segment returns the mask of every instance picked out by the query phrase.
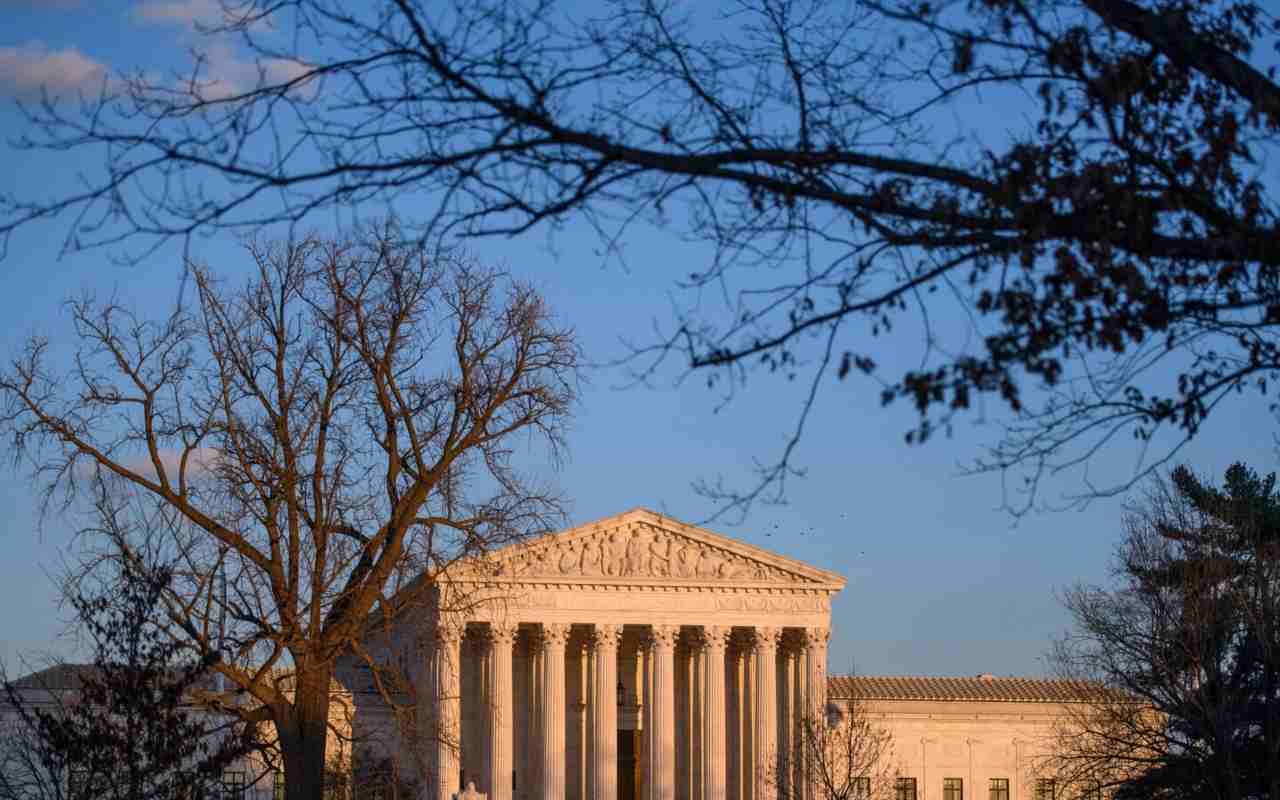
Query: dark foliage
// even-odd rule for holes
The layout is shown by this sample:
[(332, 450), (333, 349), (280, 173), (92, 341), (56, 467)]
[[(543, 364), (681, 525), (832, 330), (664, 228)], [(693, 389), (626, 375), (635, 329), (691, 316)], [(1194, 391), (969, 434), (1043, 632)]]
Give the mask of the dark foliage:
[[(225, 34), (238, 34), (263, 66), (261, 84), (226, 96), (203, 62), (181, 86), (136, 75), (76, 112), (50, 102), (28, 109), (32, 125), (19, 145), (55, 151), (103, 148), (105, 168), (75, 192), (50, 199), (11, 197), (0, 203), (0, 237), (40, 218), (71, 218), (67, 249), (117, 244), (116, 254), (137, 259), (168, 238), (302, 221), (317, 212), (428, 198), (422, 237), (508, 235), (579, 219), (598, 230), (609, 256), (621, 257), (632, 225), (654, 224), (713, 245), (711, 260), (673, 277), (691, 292), (666, 334), (637, 352), (640, 374), (672, 355), (728, 393), (759, 369), (811, 382), (789, 444), (750, 487), (702, 486), (726, 510), (780, 497), (810, 408), (824, 379), (870, 374), (884, 402), (906, 401), (920, 413), (907, 440), (922, 442), (967, 409), (1005, 406), (1007, 428), (974, 469), (1014, 472), (1026, 481), (1007, 502), (1015, 512), (1031, 507), (1044, 474), (1086, 466), (1102, 446), (1132, 438), (1161, 444), (1134, 473), (1086, 489), (1085, 497), (1121, 491), (1173, 454), (1217, 406), (1247, 389), (1269, 399), (1280, 354), (1274, 332), (1280, 313), (1274, 161), (1280, 94), (1272, 72), (1277, 21), (1263, 5), (1243, 0), (974, 0), (968, 2), (753, 0), (713, 8), (658, 0), (625, 0), (574, 13), (550, 2), (384, 0), (355, 5), (339, 0), (228, 1)], [(721, 313), (697, 301), (705, 294), (726, 299)], [(904, 359), (901, 336), (921, 347)], [(1008, 129), (978, 120), (1019, 120)]]
[(1057, 650), (1058, 662), (1064, 669), (1104, 680), (1137, 701), (1102, 703), (1072, 721), (1085, 732), (1067, 730), (1056, 766), (1068, 783), (1112, 785), (1119, 800), (1160, 797), (1235, 800), (1280, 797), (1280, 499), (1274, 473), (1263, 478), (1239, 463), (1227, 470), (1222, 487), (1205, 483), (1185, 468), (1176, 469), (1128, 516), (1126, 537), (1116, 568), (1122, 586), (1114, 591), (1079, 588), (1066, 598), (1080, 630)]
[(154, 623), (171, 576), (170, 570), (134, 564), (108, 592), (93, 597), (80, 593), (69, 596), (82, 630), (94, 644), (94, 664), (64, 671), (75, 674), (77, 686), (46, 686), (38, 673), (20, 686), (4, 682), (10, 707), (20, 720), (4, 747), (25, 749), (25, 765), (10, 756), (5, 767), (40, 771), (49, 780), (33, 782), (31, 775), (7, 774), (1, 786), (6, 800), (159, 800), (217, 796), (224, 769), (256, 747), (250, 730), (230, 716), (213, 713), (195, 703), (195, 694), (210, 693), (212, 657), (196, 664), (182, 661), (182, 653)]

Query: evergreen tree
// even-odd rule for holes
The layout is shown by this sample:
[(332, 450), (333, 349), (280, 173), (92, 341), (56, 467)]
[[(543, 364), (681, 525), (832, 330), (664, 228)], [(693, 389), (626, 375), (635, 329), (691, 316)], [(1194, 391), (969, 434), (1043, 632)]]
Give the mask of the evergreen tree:
[(1280, 797), (1280, 639), (1277, 634), (1280, 600), (1280, 502), (1274, 473), (1263, 477), (1240, 463), (1230, 467), (1220, 488), (1179, 467), (1126, 516), (1126, 537), (1116, 566), (1121, 588), (1107, 591), (1082, 587), (1068, 594), (1067, 603), (1081, 629), (1058, 649), (1059, 662), (1074, 674), (1101, 679), (1143, 702), (1116, 701), (1114, 695), (1073, 720), (1086, 734), (1065, 738), (1058, 766), (1070, 779), (1112, 783), (1118, 799), (1155, 797), (1244, 799)]

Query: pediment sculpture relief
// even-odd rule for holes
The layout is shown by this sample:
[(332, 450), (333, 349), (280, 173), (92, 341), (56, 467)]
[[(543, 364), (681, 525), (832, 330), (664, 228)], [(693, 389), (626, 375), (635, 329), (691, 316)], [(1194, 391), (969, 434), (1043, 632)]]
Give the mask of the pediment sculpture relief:
[(636, 577), (685, 579), (794, 580), (796, 576), (758, 561), (649, 526), (638, 525), (540, 548), (517, 552), (497, 566), (499, 575), (511, 577)]

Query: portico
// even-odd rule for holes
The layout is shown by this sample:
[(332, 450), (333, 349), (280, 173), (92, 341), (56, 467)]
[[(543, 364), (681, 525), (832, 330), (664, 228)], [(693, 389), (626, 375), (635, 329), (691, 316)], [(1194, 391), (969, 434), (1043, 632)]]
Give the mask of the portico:
[(493, 800), (548, 798), (678, 800), (772, 800), (779, 787), (791, 797), (812, 797), (788, 761), (799, 720), (825, 714), (826, 651), (830, 628), (830, 598), (845, 585), (842, 577), (644, 510), (638, 510), (501, 551), (459, 572), (440, 595), (429, 623), (424, 714), (432, 727), (434, 797), (449, 798), (469, 781)]

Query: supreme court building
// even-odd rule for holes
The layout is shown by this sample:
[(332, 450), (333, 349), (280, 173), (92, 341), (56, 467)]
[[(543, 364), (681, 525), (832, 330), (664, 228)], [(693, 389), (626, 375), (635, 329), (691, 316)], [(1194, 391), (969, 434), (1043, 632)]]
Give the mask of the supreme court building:
[[(396, 744), (421, 778), (423, 797), (449, 799), (471, 785), (492, 799), (625, 800), (818, 800), (817, 786), (793, 777), (788, 762), (796, 748), (800, 719), (839, 720), (841, 704), (856, 696), (892, 736), (896, 800), (967, 800), (1012, 800), (1056, 800), (1034, 768), (1063, 706), (1080, 698), (1074, 682), (980, 676), (966, 678), (828, 677), (827, 648), (832, 625), (831, 600), (846, 585), (844, 577), (646, 510), (639, 509), (497, 551), (481, 563), (460, 567), (430, 606), (396, 621), (391, 639), (410, 646), (421, 738)], [(357, 698), (356, 725), (366, 732), (386, 723), (374, 700)]]

